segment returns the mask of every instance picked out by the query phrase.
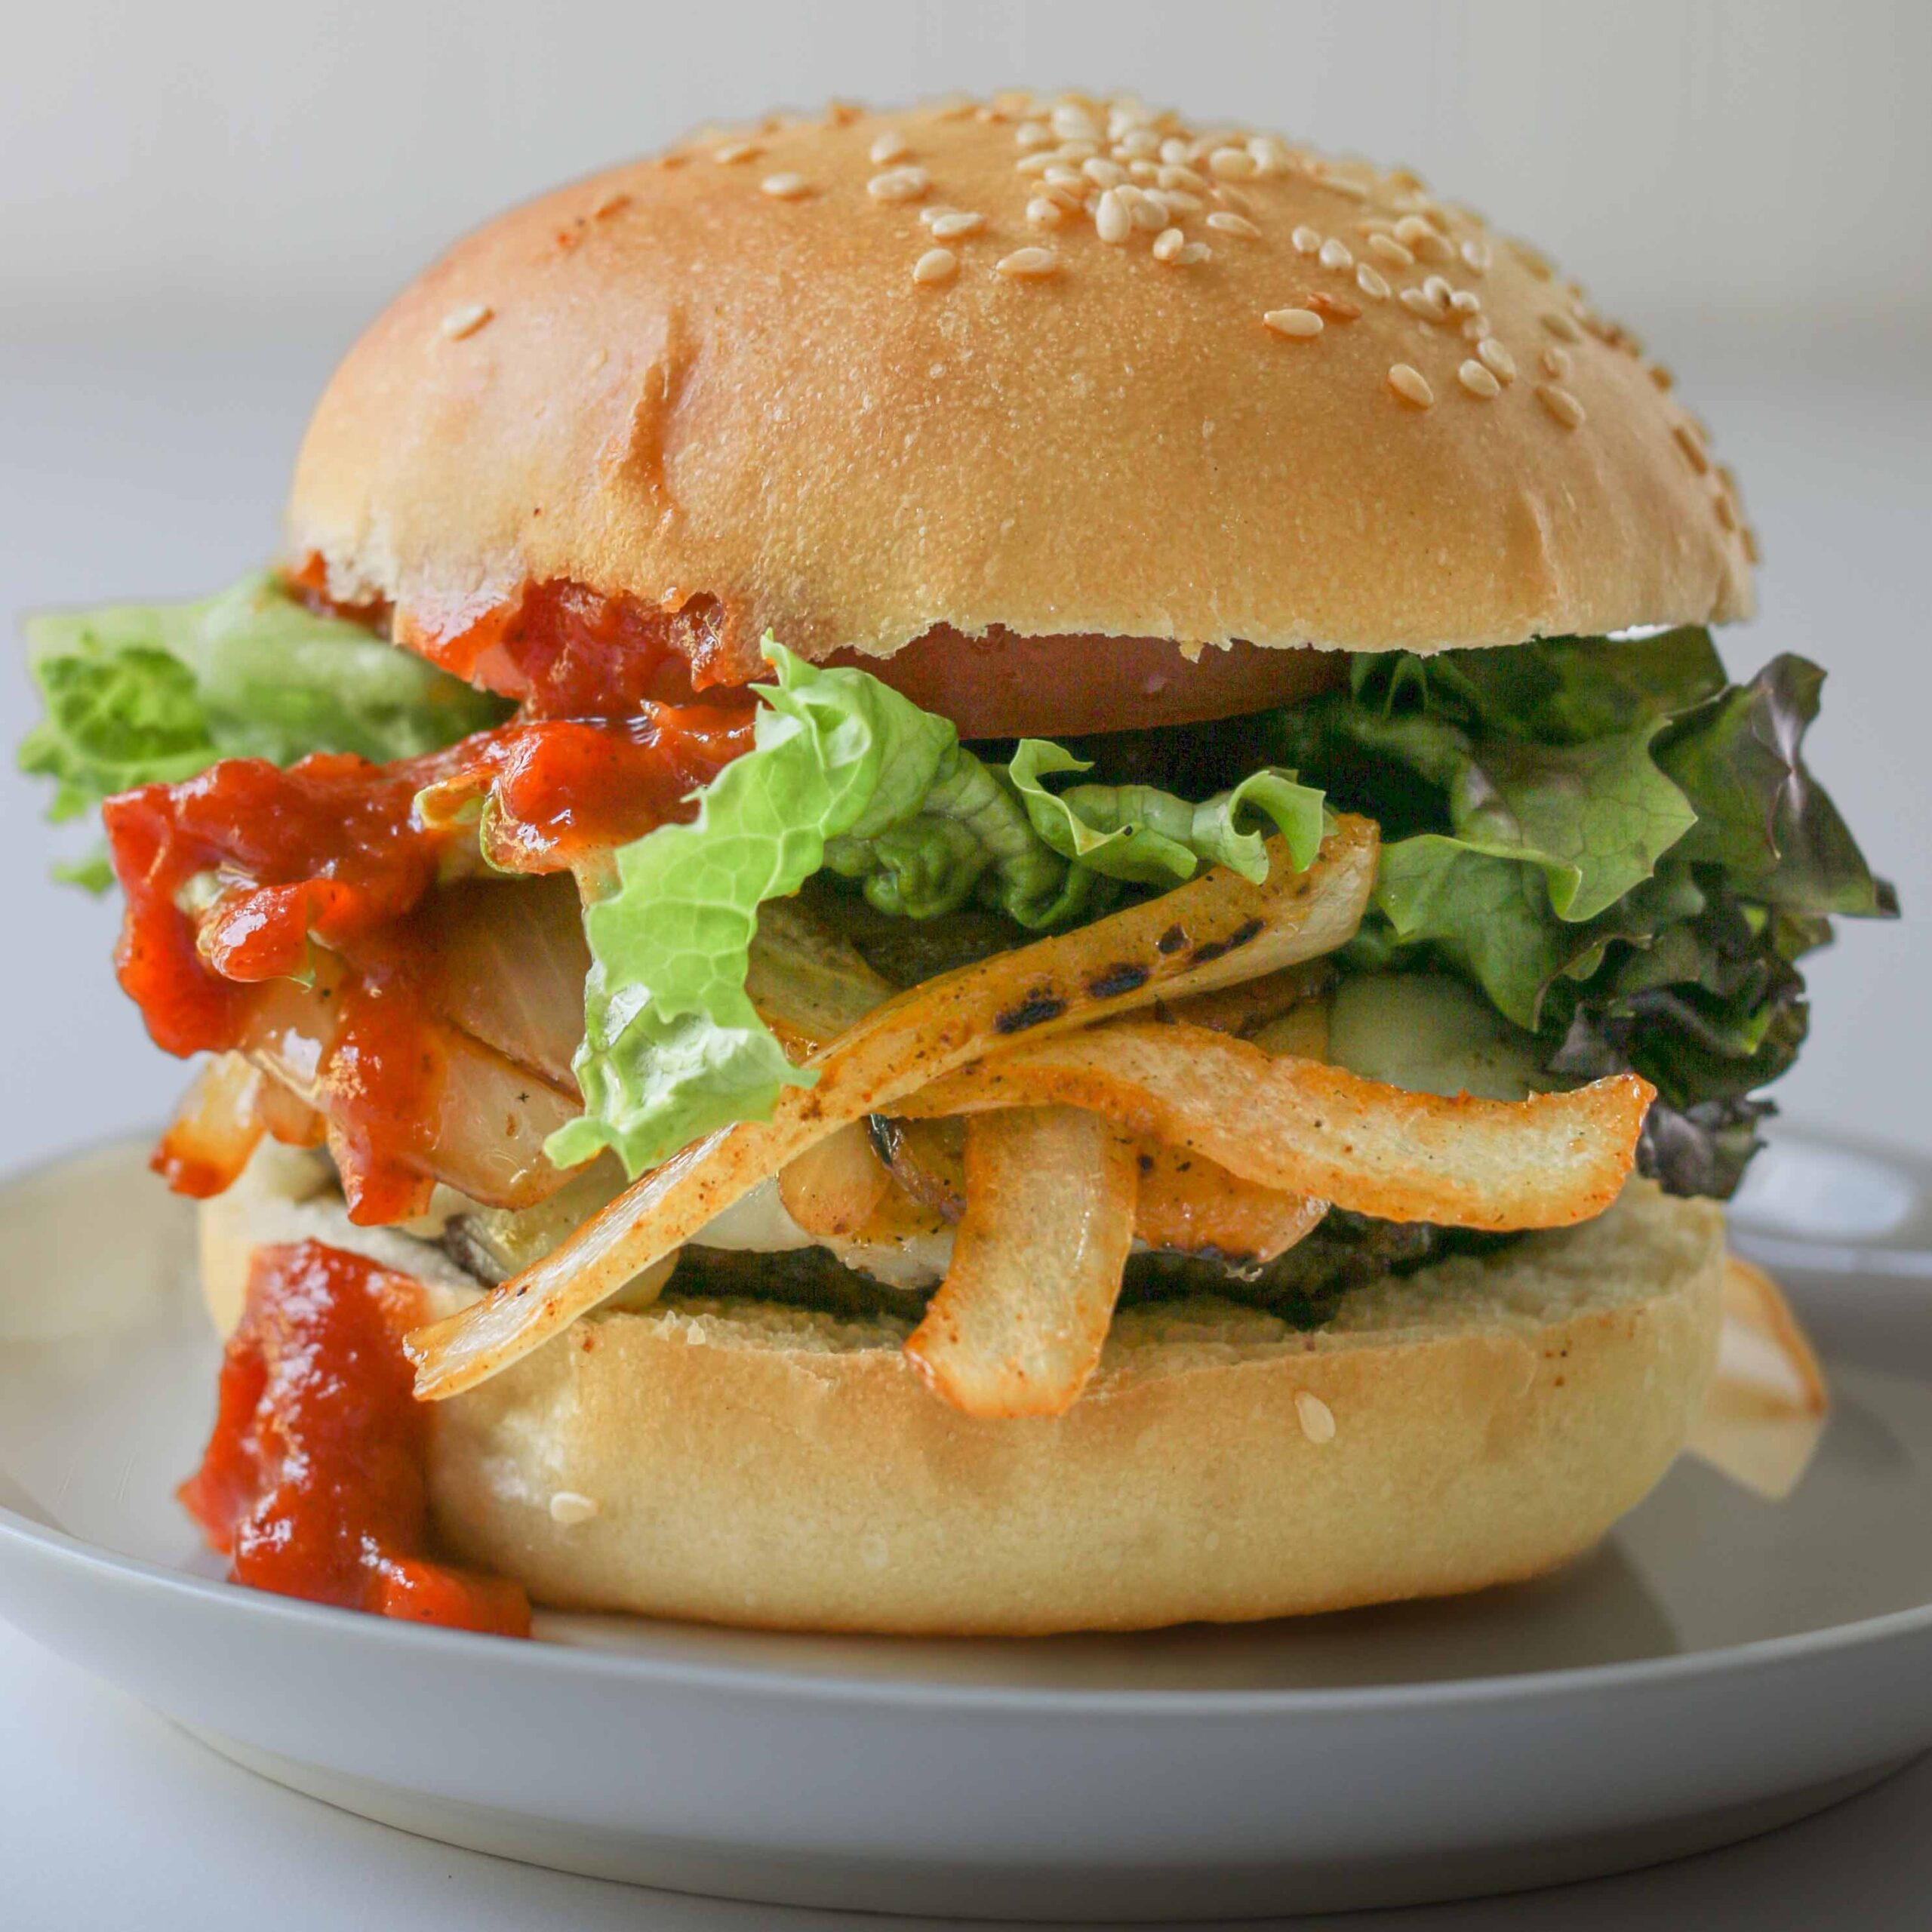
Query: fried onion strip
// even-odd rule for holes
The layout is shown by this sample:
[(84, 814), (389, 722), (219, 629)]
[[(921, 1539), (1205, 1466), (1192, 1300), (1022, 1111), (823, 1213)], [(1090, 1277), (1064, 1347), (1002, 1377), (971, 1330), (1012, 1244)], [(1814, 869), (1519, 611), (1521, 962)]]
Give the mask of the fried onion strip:
[(1208, 990), (1335, 949), (1357, 930), (1374, 878), (1378, 839), (1372, 822), (1338, 817), (1310, 868), (1297, 874), (1281, 863), (1257, 886), (1222, 868), (1084, 928), (989, 958), (912, 989), (876, 1009), (812, 1058), (817, 1084), (783, 1091), (769, 1121), (739, 1123), (685, 1149), (644, 1177), (552, 1254), (468, 1309), (409, 1337), (419, 1398), (438, 1400), (488, 1380), (586, 1313), (758, 1184), (838, 1128), (892, 1103), (1023, 1032), (1038, 1037), (1147, 1004), (1172, 992)]
[(976, 1418), (1057, 1416), (1077, 1401), (1100, 1358), (1134, 1234), (1138, 1165), (1134, 1143), (1094, 1114), (1057, 1106), (999, 1111), (975, 1118), (967, 1132), (967, 1210), (957, 1229), (950, 1267), (904, 1350), (929, 1386), (952, 1407)]
[(955, 1114), (1056, 1102), (1101, 1112), (1128, 1131), (1198, 1152), (1253, 1182), (1378, 1217), (1494, 1230), (1571, 1225), (1595, 1217), (1614, 1200), (1633, 1164), (1638, 1133), (1655, 1090), (1636, 1075), (1614, 1075), (1577, 1090), (1506, 1102), (1412, 1093), (1310, 1060), (1270, 1057), (1260, 1048), (1196, 1026), (1134, 1021), (1022, 1047), (982, 1060), (900, 1102), (894, 1110), (908, 1115)]

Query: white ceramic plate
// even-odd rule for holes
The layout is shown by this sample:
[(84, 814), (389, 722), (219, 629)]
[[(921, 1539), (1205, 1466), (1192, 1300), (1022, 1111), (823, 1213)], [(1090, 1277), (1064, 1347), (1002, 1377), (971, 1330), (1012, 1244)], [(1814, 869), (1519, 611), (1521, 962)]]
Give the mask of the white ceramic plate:
[(72, 1159), (0, 1189), (0, 1608), (48, 1645), (131, 1690), (246, 1765), (356, 1811), (457, 1843), (599, 1875), (745, 1897), (980, 1916), (1198, 1917), (1410, 1901), (1546, 1882), (1636, 1864), (1748, 1835), (1847, 1795), (1932, 1743), (1932, 1291), (1905, 1266), (1793, 1272), (1793, 1244), (1909, 1254), (1926, 1229), (1932, 1178), (1924, 1161), (1856, 1152), (1795, 1137), (1746, 1205), (1752, 1238), (1779, 1242), (1787, 1279), (1830, 1363), (1838, 1408), (1815, 1463), (1792, 1500), (1772, 1505), (1687, 1460), (1595, 1556), (1554, 1578), (1472, 1598), (1244, 1629), (1018, 1643), (818, 1639), (587, 1618), (547, 1618), (528, 1645), (398, 1625), (227, 1586), (171, 1499), (207, 1429), (217, 1354), (189, 1281), (191, 1220), (123, 1146)]

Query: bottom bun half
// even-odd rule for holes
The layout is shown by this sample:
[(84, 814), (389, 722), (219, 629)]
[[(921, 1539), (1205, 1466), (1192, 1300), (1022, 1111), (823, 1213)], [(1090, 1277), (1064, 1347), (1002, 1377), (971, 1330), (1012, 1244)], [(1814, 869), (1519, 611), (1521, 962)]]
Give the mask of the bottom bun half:
[[(1724, 1226), (1718, 1209), (1635, 1183), (1600, 1220), (1355, 1291), (1329, 1327), (1308, 1334), (1232, 1303), (1195, 1300), (1123, 1312), (1087, 1394), (1059, 1419), (976, 1422), (930, 1395), (899, 1351), (905, 1327), (746, 1301), (676, 1303), (592, 1317), (494, 1381), (440, 1405), (432, 1444), (432, 1483), (440, 1529), (465, 1560), (520, 1580), (539, 1604), (774, 1627), (952, 1634), (1031, 1634), (1256, 1619), (1469, 1590), (1540, 1574), (1586, 1549), (1656, 1484), (1685, 1441), (1715, 1367), (1720, 1316)], [(202, 1269), (210, 1306), (224, 1331), (238, 1315), (254, 1246), (312, 1236), (418, 1275), (441, 1312), (477, 1292), (438, 1249), (392, 1231), (354, 1229), (308, 1162), (271, 1149), (202, 1217)]]

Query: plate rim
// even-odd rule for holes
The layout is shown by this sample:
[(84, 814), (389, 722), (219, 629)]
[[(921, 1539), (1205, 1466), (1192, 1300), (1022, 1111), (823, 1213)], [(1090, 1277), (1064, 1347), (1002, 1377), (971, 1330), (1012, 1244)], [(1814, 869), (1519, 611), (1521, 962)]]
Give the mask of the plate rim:
[[(217, 1616), (266, 1619), (359, 1645), (397, 1647), (457, 1665), (478, 1644), (490, 1644), (492, 1663), (521, 1672), (621, 1679), (666, 1689), (704, 1689), (806, 1703), (1039, 1715), (1118, 1716), (1140, 1721), (1211, 1717), (1364, 1715), (1652, 1689), (1684, 1680), (1752, 1674), (1932, 1635), (1932, 1601), (1819, 1628), (1690, 1652), (1546, 1669), (1350, 1686), (1194, 1689), (954, 1682), (916, 1676), (873, 1677), (777, 1664), (728, 1663), (625, 1649), (509, 1638), (414, 1623), (275, 1594), (125, 1555), (0, 1503), (0, 1546), (16, 1545), (106, 1582), (205, 1604)], [(139, 1146), (138, 1130), (96, 1137), (0, 1174), (0, 1195), (43, 1179), (75, 1161)], [(1889, 1143), (1795, 1119), (1797, 1132), (1922, 1166), (1928, 1155)], [(902, 1641), (872, 1632), (834, 1633), (860, 1643)], [(700, 1631), (734, 1628), (682, 1620), (678, 1627)], [(796, 1634), (776, 1629), (758, 1633), (775, 1641)], [(636, 1617), (638, 1626), (673, 1621)]]
[[(1414, 1682), (1346, 1686), (1199, 1689), (953, 1682), (915, 1677), (875, 1678), (789, 1666), (728, 1663), (445, 1629), (288, 1598), (121, 1555), (0, 1506), (0, 1542), (39, 1546), (66, 1567), (94, 1572), (103, 1580), (200, 1602), (221, 1617), (266, 1618), (291, 1626), (291, 1634), (330, 1632), (355, 1644), (386, 1645), (454, 1663), (480, 1644), (491, 1644), (493, 1662), (521, 1672), (630, 1680), (662, 1688), (705, 1689), (805, 1703), (1087, 1716), (1111, 1715), (1140, 1720), (1221, 1715), (1334, 1715), (1565, 1697), (1663, 1687), (1681, 1680), (1750, 1675), (1932, 1634), (1932, 1602), (1847, 1623), (1707, 1650), (1601, 1663)], [(849, 1632), (854, 1641), (896, 1640)], [(781, 1641), (786, 1632), (759, 1633)]]

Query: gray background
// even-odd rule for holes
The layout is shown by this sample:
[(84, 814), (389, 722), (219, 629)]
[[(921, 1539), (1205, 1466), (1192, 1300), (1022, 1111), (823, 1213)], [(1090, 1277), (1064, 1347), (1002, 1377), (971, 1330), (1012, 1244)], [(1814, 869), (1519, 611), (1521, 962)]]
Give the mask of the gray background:
[[(0, 54), (0, 608), (201, 592), (229, 581), (270, 550), (281, 488), (309, 401), (359, 325), (448, 238), (511, 200), (709, 120), (841, 96), (891, 102), (957, 86), (1113, 87), (1415, 165), (1434, 183), (1546, 246), (1668, 360), (1740, 472), (1767, 552), (1760, 620), (1721, 640), (1734, 673), (1786, 648), (1814, 654), (1833, 671), (1814, 760), (1914, 915), (1932, 905), (1925, 812), (1932, 668), (1921, 617), (1932, 507), (1931, 8), (1906, 4), (763, 4), (279, 6), (211, 0), (160, 8), (70, 2), (15, 11)], [(384, 1874), (373, 1923), (649, 1921), (644, 1900), (431, 1850), (265, 1792), (0, 1636), (0, 1696), (14, 1726), (0, 1765), (0, 1843), (40, 1848), (8, 1873), (25, 1924), (117, 1922), (172, 1885), (199, 1924), (257, 1903), (284, 1857), (315, 1924), (343, 1923), (370, 1895), (330, 1889), (346, 1866)], [(14, 1021), (0, 1167), (157, 1116), (183, 1082), (110, 985), (114, 909), (48, 884), (39, 796), (11, 772), (0, 777), (5, 903), (15, 908), (0, 974)], [(1454, 1918), (1453, 1923), (1626, 1924), (1632, 1917), (1808, 1925), (1827, 1908), (1856, 1924), (1921, 1923), (1927, 1866), (1912, 1844), (1928, 1785), (1923, 1774), (1794, 1838), (1599, 1897)], [(1932, 946), (1923, 919), (1852, 928), (1814, 970), (1814, 1040), (1780, 1094), (1795, 1115), (1921, 1143)], [(18, 672), (0, 680), (0, 729), (11, 742), (29, 714)], [(660, 1922), (736, 1925), (758, 1915), (688, 1906)]]

